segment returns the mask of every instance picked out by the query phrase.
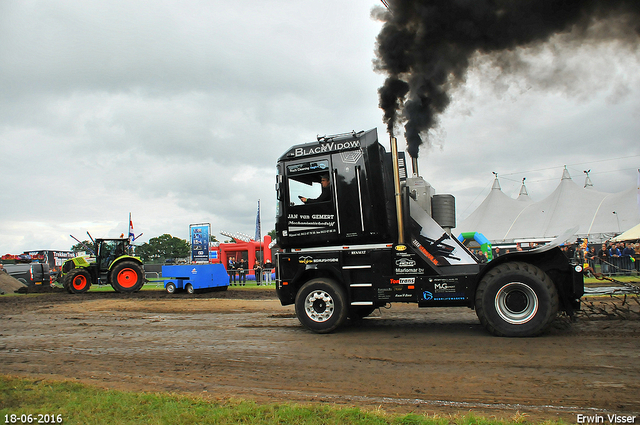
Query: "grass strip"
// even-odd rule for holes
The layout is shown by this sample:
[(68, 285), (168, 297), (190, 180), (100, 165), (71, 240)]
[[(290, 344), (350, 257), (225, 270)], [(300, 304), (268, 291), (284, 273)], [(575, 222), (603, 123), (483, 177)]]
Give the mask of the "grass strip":
[[(367, 411), (352, 407), (346, 408), (329, 405), (259, 404), (252, 401), (238, 400), (219, 400), (202, 397), (168, 393), (142, 393), (107, 390), (79, 383), (26, 379), (0, 375), (0, 423), (21, 423), (20, 418), (26, 419), (30, 414), (36, 424), (39, 418), (50, 418), (47, 423), (55, 423), (58, 418), (65, 424), (230, 424), (263, 424), (322, 425), (326, 424), (399, 425), (494, 425), (527, 424), (526, 415), (516, 414), (512, 420), (504, 421), (471, 415), (431, 416), (412, 414), (390, 414), (381, 410)], [(560, 424), (563, 422), (544, 422), (548, 424)]]

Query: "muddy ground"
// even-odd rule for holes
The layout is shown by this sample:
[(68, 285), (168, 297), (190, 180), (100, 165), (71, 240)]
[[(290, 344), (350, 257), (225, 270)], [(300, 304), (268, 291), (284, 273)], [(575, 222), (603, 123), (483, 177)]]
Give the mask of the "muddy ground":
[(0, 374), (33, 378), (68, 379), (114, 389), (193, 393), (216, 398), (240, 397), (265, 402), (319, 402), (398, 412), (450, 414), (469, 412), (512, 419), (519, 412), (534, 421), (561, 418), (574, 423), (578, 414), (631, 413), (640, 416), (640, 320), (611, 320), (582, 318), (572, 324), (566, 319), (556, 321), (550, 332), (538, 338), (499, 338), (489, 335), (479, 323), (473, 311), (465, 308), (420, 309), (413, 305), (395, 304), (329, 335), (315, 335), (300, 326), (292, 306), (280, 307), (273, 290), (243, 291), (231, 289), (225, 292), (169, 295), (161, 291), (144, 291), (135, 294), (91, 293), (76, 295), (57, 293), (0, 297)]

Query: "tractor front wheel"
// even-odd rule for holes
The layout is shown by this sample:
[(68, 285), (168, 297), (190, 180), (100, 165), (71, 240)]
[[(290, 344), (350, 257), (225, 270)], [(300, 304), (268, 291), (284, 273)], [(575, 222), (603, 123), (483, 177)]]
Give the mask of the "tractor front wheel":
[(115, 265), (111, 271), (110, 276), (110, 283), (116, 292), (136, 292), (144, 285), (144, 273), (141, 265), (132, 261), (124, 261)]
[(91, 285), (91, 277), (90, 273), (86, 270), (82, 268), (77, 268), (70, 271), (66, 276), (64, 285), (68, 292), (74, 294), (87, 292)]

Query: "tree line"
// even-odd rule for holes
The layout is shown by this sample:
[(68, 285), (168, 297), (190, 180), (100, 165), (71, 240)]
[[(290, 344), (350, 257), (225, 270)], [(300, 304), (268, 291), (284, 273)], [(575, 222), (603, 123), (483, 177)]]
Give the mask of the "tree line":
[[(180, 238), (171, 236), (170, 234), (162, 234), (164, 235), (152, 238), (147, 242), (134, 247), (134, 255), (140, 257), (143, 262), (153, 264), (160, 264), (169, 259), (189, 258), (191, 248), (189, 242)], [(95, 252), (96, 248), (93, 242), (85, 240), (72, 246), (70, 251), (77, 252), (87, 251), (87, 247)], [(215, 236), (211, 234), (209, 242), (218, 242)], [(275, 239), (275, 229), (268, 233)], [(233, 240), (228, 240), (224, 243), (233, 243)]]

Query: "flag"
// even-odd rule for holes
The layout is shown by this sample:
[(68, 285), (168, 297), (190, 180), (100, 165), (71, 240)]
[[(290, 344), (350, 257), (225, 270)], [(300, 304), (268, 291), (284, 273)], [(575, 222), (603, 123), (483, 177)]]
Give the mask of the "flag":
[(255, 235), (254, 240), (260, 242), (261, 240), (261, 231), (260, 210), (260, 200), (258, 200), (258, 206), (256, 218), (256, 222)]
[(133, 224), (131, 218), (131, 212), (129, 215), (129, 233), (128, 237), (130, 241), (131, 242), (133, 242), (135, 240)]

